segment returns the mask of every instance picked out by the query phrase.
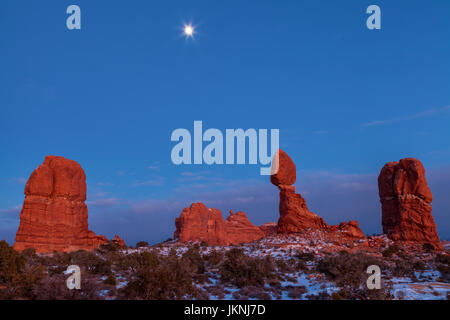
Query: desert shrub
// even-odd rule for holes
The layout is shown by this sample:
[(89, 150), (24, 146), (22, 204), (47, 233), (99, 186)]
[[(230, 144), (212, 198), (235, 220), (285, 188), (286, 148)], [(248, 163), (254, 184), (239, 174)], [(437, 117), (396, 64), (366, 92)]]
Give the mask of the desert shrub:
[(403, 259), (397, 259), (393, 268), (392, 272), (394, 276), (405, 277), (415, 277), (414, 272), (414, 267), (412, 261)]
[(365, 286), (368, 276), (367, 271), (367, 267), (371, 265), (378, 265), (381, 269), (385, 266), (383, 262), (371, 256), (361, 253), (350, 254), (342, 250), (339, 254), (324, 257), (317, 265), (317, 271), (325, 274), (328, 279), (334, 281), (339, 287), (348, 287), (354, 289)]
[(296, 264), (295, 269), (298, 271), (304, 271), (308, 270), (306, 263), (304, 260), (298, 260)]
[(65, 275), (55, 275), (51, 277), (46, 277), (41, 280), (39, 284), (33, 287), (33, 294), (35, 299), (44, 300), (95, 300), (100, 299), (99, 292), (102, 288), (98, 284), (96, 279), (85, 275), (81, 277), (81, 290), (74, 289), (72, 290), (68, 289), (66, 284), (67, 276)]
[(249, 298), (260, 300), (270, 300), (272, 299), (271, 295), (267, 293), (264, 289), (264, 287), (254, 286), (247, 286), (243, 288), (239, 291), (239, 295), (242, 296)]
[(23, 268), (25, 264), (25, 259), (19, 255), (19, 253), (12, 248), (6, 241), (2, 240), (0, 243), (0, 283), (7, 283), (12, 281), (18, 278), (20, 272)]
[(115, 276), (112, 274), (110, 275), (105, 279), (104, 283), (109, 285), (116, 286), (117, 282)]
[(442, 279), (447, 282), (450, 282), (450, 266), (447, 264), (440, 263), (437, 265), (437, 269), (441, 274)]
[(388, 300), (393, 298), (390, 292), (389, 288), (383, 287), (378, 290), (370, 290), (363, 286), (359, 288), (346, 287), (342, 288), (336, 295), (332, 295), (332, 299), (343, 300)]
[(309, 300), (330, 300), (331, 297), (330, 296), (327, 291), (321, 291), (316, 295), (312, 294), (310, 295), (306, 295), (305, 298)]
[(417, 261), (414, 261), (413, 265), (413, 269), (419, 271), (424, 271), (426, 267), (426, 265), (423, 261), (419, 260), (415, 260)]
[(284, 259), (276, 259), (276, 265), (279, 272), (285, 273), (293, 271), (293, 269), (290, 265), (286, 263)]
[(116, 266), (115, 266), (117, 270), (136, 272), (140, 269), (151, 268), (155, 268), (159, 264), (158, 255), (153, 252), (145, 251), (141, 253), (134, 253), (126, 255), (120, 260)]
[(292, 286), (288, 288), (288, 296), (293, 299), (301, 299), (302, 295), (306, 293), (307, 293), (307, 288), (304, 286), (296, 286), (292, 287)]
[(255, 258), (245, 255), (242, 249), (234, 248), (226, 253), (225, 260), (219, 268), (220, 279), (224, 283), (230, 283), (241, 288), (245, 286), (264, 286), (266, 280), (275, 278), (275, 267), (273, 259), (269, 256), (265, 256), (264, 258)]
[(136, 271), (126, 287), (121, 290), (122, 298), (135, 299), (156, 299), (160, 300), (169, 299), (190, 299), (198, 297), (199, 292), (193, 282), (192, 273), (193, 271), (190, 265), (176, 256), (176, 253), (172, 252), (166, 257), (161, 256), (148, 252), (144, 252), (134, 257), (137, 261)]
[(436, 249), (435, 248), (431, 243), (424, 243), (422, 247), (423, 250), (427, 252), (432, 252)]
[(214, 268), (218, 267), (223, 261), (224, 259), (224, 254), (220, 251), (214, 249), (208, 254), (203, 256), (204, 261), (211, 267)]
[(192, 274), (203, 274), (205, 271), (205, 265), (204, 261), (200, 253), (200, 249), (198, 245), (194, 245), (196, 246), (191, 247), (183, 254), (181, 258), (181, 262), (188, 271)]
[(144, 247), (148, 247), (149, 243), (148, 245), (148, 242), (144, 241), (140, 241), (136, 243), (136, 248)]
[(89, 272), (94, 274), (103, 275), (107, 275), (111, 274), (111, 262), (98, 256), (93, 252), (80, 250), (70, 254), (71, 258), (71, 264), (77, 265), (85, 268)]
[(308, 261), (314, 261), (315, 257), (314, 253), (312, 252), (299, 252), (296, 256), (297, 259), (307, 262)]
[(446, 254), (437, 254), (435, 258), (436, 263), (440, 263), (448, 265), (450, 265), (450, 255)]
[[(44, 277), (45, 267), (37, 262), (37, 256), (33, 250), (25, 250), (25, 252), (20, 254), (11, 247), (4, 241), (0, 241), (0, 284), (2, 288), (0, 291), (0, 299), (29, 299), (34, 297), (32, 291), (33, 287)], [(27, 257), (30, 257), (29, 261), (27, 261)]]
[(400, 251), (400, 247), (396, 245), (391, 245), (390, 247), (383, 251), (382, 255), (385, 257), (389, 258), (396, 254)]
[(105, 254), (118, 251), (119, 249), (120, 251), (120, 245), (117, 244), (117, 243), (110, 241), (110, 242), (100, 245), (95, 251), (99, 253), (100, 254)]

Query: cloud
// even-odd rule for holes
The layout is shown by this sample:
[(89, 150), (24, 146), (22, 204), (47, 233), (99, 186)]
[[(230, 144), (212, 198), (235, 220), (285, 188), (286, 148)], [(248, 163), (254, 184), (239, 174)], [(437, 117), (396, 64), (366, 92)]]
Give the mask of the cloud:
[(407, 121), (421, 118), (435, 116), (450, 110), (450, 106), (445, 106), (447, 107), (439, 108), (435, 108), (431, 109), (421, 112), (408, 115), (400, 117), (384, 120), (379, 120), (366, 123), (363, 124), (364, 127), (369, 127), (374, 126), (391, 124), (399, 122)]
[(90, 201), (86, 201), (86, 203), (89, 207), (90, 206), (109, 207), (114, 206), (119, 204), (119, 199), (111, 197), (112, 198), (103, 198)]
[(164, 184), (166, 180), (166, 178), (162, 176), (157, 176), (143, 181), (139, 180), (137, 180), (130, 186), (134, 187), (151, 186), (160, 186)]
[(185, 171), (180, 174), (183, 176), (187, 176), (192, 177), (190, 176), (195, 176), (195, 173), (189, 171)]
[(15, 184), (25, 184), (27, 181), (27, 179), (23, 177), (15, 177), (11, 179)]
[(0, 209), (0, 214), (4, 214), (9, 215), (19, 214), (21, 210), (22, 206), (23, 205), (17, 205), (13, 207), (8, 209)]
[(114, 184), (107, 182), (98, 182), (97, 185), (99, 186), (106, 187), (110, 187), (114, 186)]

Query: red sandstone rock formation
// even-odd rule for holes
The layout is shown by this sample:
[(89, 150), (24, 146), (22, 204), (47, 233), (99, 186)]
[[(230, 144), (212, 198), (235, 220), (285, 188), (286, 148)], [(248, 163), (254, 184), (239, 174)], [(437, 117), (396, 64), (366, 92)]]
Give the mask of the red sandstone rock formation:
[(225, 245), (229, 244), (227, 240), (226, 230), (222, 215), (219, 210), (212, 208), (208, 208), (202, 203), (194, 203), (188, 208), (184, 208), (180, 216), (175, 220), (176, 230), (173, 237), (180, 242), (199, 241), (204, 241), (211, 245)]
[(211, 245), (228, 245), (249, 242), (263, 238), (265, 234), (259, 227), (255, 226), (251, 223), (243, 212), (238, 212), (235, 214), (230, 209), (230, 216), (224, 221), (221, 213), (218, 209), (208, 208), (203, 203), (193, 203), (190, 208), (184, 208), (181, 214), (175, 221), (176, 229), (174, 236), (179, 242), (200, 241), (204, 241)]
[(259, 226), (260, 230), (263, 232), (265, 237), (273, 234), (277, 233), (277, 223), (273, 222), (269, 222), (267, 223), (262, 224), (264, 225)]
[(425, 177), (425, 170), (420, 161), (414, 158), (403, 159), (398, 162), (389, 162), (382, 169), (378, 178), (380, 200), (382, 205), (382, 219), (383, 231), (391, 239), (395, 241), (411, 241), (432, 243), (439, 248), (443, 248), (438, 235), (435, 222), (432, 216), (432, 208), (431, 203), (433, 199)]
[(120, 247), (122, 248), (126, 246), (126, 245), (123, 239), (121, 239), (118, 235), (114, 235), (116, 236), (110, 241), (115, 244), (116, 244)]
[(333, 231), (340, 231), (341, 234), (349, 238), (360, 239), (365, 237), (364, 233), (363, 233), (359, 227), (359, 223), (358, 222), (354, 220), (350, 220), (349, 222), (342, 222), (338, 225), (334, 226), (330, 226), (330, 230)]
[(20, 225), (16, 234), (15, 249), (21, 251), (28, 248), (34, 248), (38, 252), (90, 250), (108, 242), (107, 237), (97, 235), (88, 229), (88, 211), (85, 203), (86, 197), (86, 179), (84, 171), (77, 162), (60, 157), (47, 156), (44, 161), (31, 175), (25, 187), (26, 196), (20, 216)]
[(225, 224), (227, 232), (227, 238), (230, 243), (234, 244), (245, 243), (257, 240), (262, 238), (266, 235), (260, 228), (252, 224), (248, 219), (244, 212), (239, 211), (234, 214), (232, 210), (230, 210), (230, 216), (225, 220)]
[(292, 159), (280, 148), (274, 160), (278, 159), (278, 169), (276, 174), (271, 175), (271, 182), (279, 188), (280, 192), (280, 199), (279, 208), (280, 216), (277, 229), (278, 233), (293, 233), (310, 230), (339, 231), (344, 235), (353, 238), (366, 238), (359, 227), (358, 222), (354, 221), (347, 223), (342, 223), (338, 226), (330, 226), (319, 216), (309, 211), (307, 204), (303, 197), (295, 192), (295, 187), (291, 185), (296, 182), (296, 168)]

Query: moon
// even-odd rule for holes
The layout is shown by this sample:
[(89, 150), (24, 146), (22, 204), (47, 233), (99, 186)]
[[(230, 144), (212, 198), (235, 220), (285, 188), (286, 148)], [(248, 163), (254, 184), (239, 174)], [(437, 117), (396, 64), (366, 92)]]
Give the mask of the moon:
[(193, 37), (195, 32), (194, 27), (190, 24), (186, 24), (185, 26), (184, 24), (183, 32), (185, 36), (189, 38), (189, 37), (191, 38)]

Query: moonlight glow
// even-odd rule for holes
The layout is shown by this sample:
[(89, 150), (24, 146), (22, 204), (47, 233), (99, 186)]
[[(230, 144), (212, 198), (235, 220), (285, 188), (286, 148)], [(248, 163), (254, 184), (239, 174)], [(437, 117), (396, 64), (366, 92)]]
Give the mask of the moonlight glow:
[(187, 37), (193, 37), (195, 30), (194, 32), (194, 28), (193, 26), (189, 24), (190, 25), (185, 25), (183, 29), (184, 35)]

